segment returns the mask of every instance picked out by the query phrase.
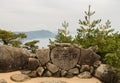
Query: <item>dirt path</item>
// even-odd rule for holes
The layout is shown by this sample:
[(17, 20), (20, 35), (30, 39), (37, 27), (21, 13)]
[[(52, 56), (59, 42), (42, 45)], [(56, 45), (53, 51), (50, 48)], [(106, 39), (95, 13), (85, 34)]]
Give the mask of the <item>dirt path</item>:
[(64, 81), (68, 83), (102, 83), (100, 81), (95, 78), (87, 79), (79, 79), (78, 77), (70, 78), (55, 78), (51, 77), (47, 78), (49, 77), (45, 77), (39, 78), (41, 77), (37, 78), (33, 78), (24, 82), (15, 82), (11, 81), (10, 76), (14, 74), (19, 74), (20, 72), (21, 71), (17, 71), (13, 72), (5, 73), (0, 73), (0, 79), (4, 79), (9, 83), (40, 83), (42, 81), (46, 81), (59, 80)]

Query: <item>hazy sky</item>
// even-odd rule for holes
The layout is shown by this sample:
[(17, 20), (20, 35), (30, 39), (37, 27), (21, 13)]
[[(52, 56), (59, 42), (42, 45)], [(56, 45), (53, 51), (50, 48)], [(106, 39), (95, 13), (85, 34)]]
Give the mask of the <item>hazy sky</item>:
[(95, 18), (99, 18), (103, 19), (103, 24), (108, 18), (112, 23), (112, 27), (117, 30), (120, 30), (120, 0), (0, 0), (0, 29), (4, 29), (14, 31), (27, 31), (36, 30), (47, 29), (53, 31), (57, 31), (58, 28), (61, 28), (61, 24), (65, 19), (68, 23), (69, 21), (69, 29), (70, 31), (74, 31), (78, 28), (79, 28), (78, 20), (83, 18), (84, 14), (84, 11), (88, 9), (88, 5), (90, 5), (92, 6), (92, 10), (94, 10), (96, 11)]

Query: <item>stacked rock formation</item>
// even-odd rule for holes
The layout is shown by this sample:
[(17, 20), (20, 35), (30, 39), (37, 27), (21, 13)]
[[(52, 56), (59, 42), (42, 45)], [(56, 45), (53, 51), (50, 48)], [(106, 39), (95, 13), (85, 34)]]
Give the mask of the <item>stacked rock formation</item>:
[[(31, 77), (31, 74), (34, 75), (33, 77), (36, 75), (41, 77), (42, 76), (46, 76), (51, 77), (49, 76), (58, 77), (70, 77), (77, 76), (81, 78), (88, 78), (92, 77), (94, 73), (96, 68), (100, 65), (100, 60), (99, 62), (100, 56), (96, 54), (92, 48), (84, 49), (76, 45), (69, 44), (63, 43), (61, 44), (50, 45), (49, 48), (43, 49), (41, 49), (37, 50), (36, 54), (36, 58), (39, 60), (40, 64), (38, 68), (37, 67), (36, 71), (33, 71), (27, 75), (30, 75)], [(34, 68), (33, 64), (31, 68)]]
[[(21, 49), (12, 47), (10, 46), (0, 45), (0, 72), (4, 72), (18, 70), (22, 69), (23, 70), (22, 73), (25, 74), (30, 77), (66, 77), (71, 78), (69, 77), (77, 76), (80, 78), (90, 78), (94, 76), (103, 81), (106, 83), (116, 83), (116, 79), (115, 75), (110, 68), (111, 67), (107, 67), (105, 64), (101, 64), (100, 57), (95, 51), (96, 51), (97, 47), (91, 47), (87, 49), (82, 48), (77, 45), (65, 43), (60, 43), (62, 44), (58, 44), (50, 45), (49, 48), (45, 48), (39, 49), (36, 51), (36, 54), (31, 54), (28, 52)], [(110, 79), (112, 80), (107, 80)]]

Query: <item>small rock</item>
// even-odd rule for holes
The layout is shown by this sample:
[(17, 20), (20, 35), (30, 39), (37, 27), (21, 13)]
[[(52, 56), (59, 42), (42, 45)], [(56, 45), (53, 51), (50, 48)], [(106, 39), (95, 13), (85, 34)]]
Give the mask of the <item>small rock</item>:
[(75, 68), (71, 69), (67, 72), (69, 72), (75, 75), (79, 74), (79, 69), (78, 68)]
[(81, 67), (78, 63), (76, 66), (77, 68), (81, 68)]
[(89, 71), (90, 71), (90, 66), (88, 65), (82, 65), (80, 71), (80, 72)]
[(27, 75), (33, 71), (27, 70), (22, 70), (21, 73)]
[(118, 79), (116, 75), (113, 71), (109, 66), (105, 64), (101, 64), (96, 70), (95, 73), (95, 77), (96, 77), (105, 83), (118, 83), (116, 82)]
[(59, 69), (56, 65), (50, 63), (49, 62), (46, 66), (48, 70), (52, 72), (52, 73), (56, 73)]
[(72, 73), (68, 72), (65, 76), (65, 77), (70, 78), (74, 77), (74, 75)]
[(91, 78), (92, 77), (90, 73), (91, 72), (86, 72), (88, 71), (81, 73), (77, 76), (80, 78), (85, 78), (83, 79)]
[(90, 68), (90, 73), (93, 74), (94, 72), (94, 67), (92, 65)]
[(101, 61), (96, 61), (93, 65), (95, 68), (99, 67), (101, 63)]
[(22, 74), (15, 74), (11, 76), (10, 75), (10, 79), (13, 81), (18, 82), (23, 82), (29, 79), (30, 79), (30, 77), (26, 75)]
[(4, 79), (0, 79), (0, 83), (6, 83), (8, 82)]
[(33, 71), (29, 73), (28, 76), (32, 78), (34, 78), (38, 76), (37, 73), (37, 71)]
[(38, 75), (41, 76), (43, 75), (44, 69), (43, 67), (39, 67), (36, 71), (37, 71)]
[(61, 76), (64, 77), (67, 73), (67, 71), (63, 70), (61, 70)]
[(53, 77), (61, 77), (61, 71), (57, 71), (57, 72), (53, 74)]
[(49, 71), (47, 71), (42, 75), (45, 77), (51, 77), (52, 75), (53, 74)]

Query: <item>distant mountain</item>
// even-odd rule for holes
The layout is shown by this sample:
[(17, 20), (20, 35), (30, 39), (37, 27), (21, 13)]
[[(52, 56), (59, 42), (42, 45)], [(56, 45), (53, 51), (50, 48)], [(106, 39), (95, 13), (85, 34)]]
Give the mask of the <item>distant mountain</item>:
[[(55, 36), (56, 35), (52, 32), (47, 30), (36, 30), (38, 31), (34, 31), (22, 32), (25, 33), (27, 36), (28, 37), (24, 40), (29, 40), (43, 38), (54, 38)], [(14, 32), (17, 33), (22, 33), (20, 32)]]

